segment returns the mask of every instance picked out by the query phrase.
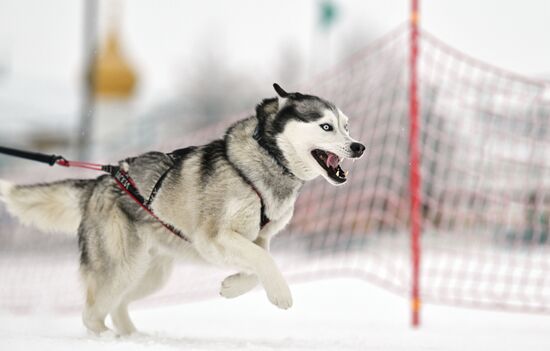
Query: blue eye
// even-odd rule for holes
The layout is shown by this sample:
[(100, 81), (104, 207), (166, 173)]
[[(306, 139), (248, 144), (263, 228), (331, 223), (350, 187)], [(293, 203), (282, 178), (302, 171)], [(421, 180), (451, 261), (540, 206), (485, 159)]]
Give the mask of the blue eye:
[(333, 129), (332, 125), (331, 125), (327, 123), (323, 124), (320, 125), (320, 126), (323, 130), (328, 132), (333, 130)]

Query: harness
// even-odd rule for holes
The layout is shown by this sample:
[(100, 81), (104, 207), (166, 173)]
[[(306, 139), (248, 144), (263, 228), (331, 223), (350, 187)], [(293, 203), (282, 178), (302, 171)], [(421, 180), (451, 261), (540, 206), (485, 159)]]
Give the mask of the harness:
[[(135, 182), (123, 167), (119, 166), (98, 164), (94, 163), (75, 161), (70, 161), (61, 156), (55, 155), (49, 155), (38, 153), (3, 147), (0, 146), (0, 153), (36, 161), (49, 164), (50, 166), (57, 165), (67, 167), (73, 167), (82, 168), (105, 172), (111, 175), (119, 187), (127, 194), (144, 210), (157, 221), (173, 234), (185, 241), (191, 243), (190, 239), (174, 226), (159, 218), (153, 211), (151, 206), (169, 172), (174, 168), (178, 160), (185, 158), (189, 153), (196, 149), (194, 146), (176, 150), (170, 153), (166, 154), (172, 161), (172, 165), (161, 175), (155, 184), (147, 200), (140, 193)], [(254, 184), (237, 168), (233, 166), (245, 183), (247, 183), (258, 196), (261, 204), (260, 229), (269, 223), (270, 219), (265, 215), (265, 205), (262, 196)]]
[(251, 187), (253, 191), (257, 194), (260, 200), (261, 205), (260, 224), (260, 229), (261, 229), (270, 222), (270, 220), (265, 213), (265, 205), (262, 197), (259, 191), (249, 178), (238, 168), (230, 161), (228, 159), (228, 161), (236, 171), (243, 181)]

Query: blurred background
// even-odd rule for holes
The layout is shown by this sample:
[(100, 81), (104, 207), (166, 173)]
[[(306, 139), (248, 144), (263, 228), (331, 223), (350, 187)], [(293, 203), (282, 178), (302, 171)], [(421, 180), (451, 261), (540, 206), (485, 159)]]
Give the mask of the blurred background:
[[(274, 96), (271, 83), (278, 82), (287, 90), (318, 94), (336, 103), (350, 118), (351, 135), (367, 144), (367, 156), (355, 164), (346, 187), (332, 188), (319, 179), (303, 189), (292, 223), (272, 246), (285, 273), (296, 280), (349, 276), (362, 279), (405, 297), (411, 294), (409, 154), (409, 1), (319, 0), (204, 0), (200, 1), (150, 0), (0, 0), (0, 144), (94, 162), (110, 162), (150, 150), (168, 151), (191, 144), (201, 144), (218, 137), (233, 120), (248, 116), (263, 98)], [(544, 0), (436, 0), (421, 2), (419, 67), (422, 233), (421, 294), (425, 302), (548, 314), (550, 310), (550, 239), (550, 47), (548, 43), (550, 3)], [(7, 277), (0, 289), (0, 307), (18, 311), (32, 311), (39, 306), (73, 312), (81, 303), (78, 287), (76, 238), (36, 233), (12, 220), (2, 207), (0, 218), (0, 276)], [(222, 274), (181, 266), (168, 287), (150, 301), (165, 303), (215, 296)], [(92, 172), (58, 169), (0, 156), (0, 177), (13, 181), (28, 182), (77, 177), (96, 177)], [(194, 277), (190, 288), (181, 277)]]
[[(3, 0), (0, 5), (0, 137), (3, 143), (40, 150), (61, 149), (67, 157), (77, 156), (77, 146), (89, 148), (88, 158), (106, 158), (105, 150), (113, 151), (131, 145), (145, 150), (160, 139), (173, 138), (234, 114), (249, 113), (254, 105), (264, 97), (273, 95), (271, 84), (276, 81), (291, 90), (364, 47), (406, 20), (409, 6), (407, 0), (373, 1), (327, 1), (315, 0), (289, 1), (194, 1), (54, 0), (46, 4), (38, 0)], [(544, 1), (443, 1), (424, 1), (426, 9), (422, 16), (422, 25), (447, 42), (485, 61), (534, 77), (548, 77), (549, 46), (545, 44), (550, 25), (546, 19), (548, 4)], [(0, 164), (11, 161), (1, 158)], [(98, 84), (88, 87), (93, 80)]]

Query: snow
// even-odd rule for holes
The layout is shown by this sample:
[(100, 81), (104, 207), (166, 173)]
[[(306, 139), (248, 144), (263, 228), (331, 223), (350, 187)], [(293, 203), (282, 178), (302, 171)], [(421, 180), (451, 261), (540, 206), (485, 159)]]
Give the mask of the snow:
[(500, 350), (550, 350), (550, 316), (517, 314), (428, 305), (423, 308), (421, 329), (412, 329), (409, 325), (409, 301), (360, 280), (335, 279), (291, 285), (295, 305), (288, 311), (279, 310), (269, 303), (263, 291), (259, 289), (233, 300), (219, 298), (186, 304), (133, 309), (131, 313), (141, 334), (124, 338), (91, 336), (84, 330), (78, 313), (55, 315), (45, 313), (20, 315), (4, 312), (0, 313), (0, 350), (143, 350), (147, 349), (164, 350), (406, 350)]

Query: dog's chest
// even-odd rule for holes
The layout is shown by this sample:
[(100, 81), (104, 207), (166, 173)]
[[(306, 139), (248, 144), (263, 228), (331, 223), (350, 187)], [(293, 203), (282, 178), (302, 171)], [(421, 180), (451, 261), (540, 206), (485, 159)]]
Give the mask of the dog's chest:
[(271, 221), (279, 221), (284, 219), (288, 220), (288, 213), (293, 211), (295, 202), (297, 198), (297, 194), (293, 194), (286, 198), (277, 198), (269, 194), (264, 200), (265, 210), (265, 214), (269, 219)]

